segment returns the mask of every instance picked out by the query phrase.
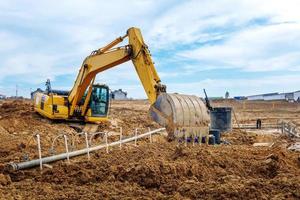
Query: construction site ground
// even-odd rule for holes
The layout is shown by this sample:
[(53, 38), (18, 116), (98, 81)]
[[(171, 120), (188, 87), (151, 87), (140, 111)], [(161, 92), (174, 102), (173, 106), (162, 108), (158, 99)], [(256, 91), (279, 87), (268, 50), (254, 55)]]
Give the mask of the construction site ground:
[[(177, 141), (169, 142), (161, 135), (154, 135), (152, 144), (147, 138), (139, 140), (136, 147), (134, 143), (124, 144), (120, 150), (119, 146), (109, 149), (109, 153), (104, 149), (91, 154), (90, 161), (85, 155), (70, 159), (70, 164), (65, 160), (52, 163), (41, 171), (38, 167), (24, 170), (12, 171), (6, 165), (11, 162), (22, 162), (25, 155), (32, 159), (38, 159), (36, 143), (33, 136), (37, 133), (41, 135), (42, 152), (43, 156), (50, 155), (49, 150), (54, 137), (60, 134), (75, 135), (77, 131), (66, 123), (49, 121), (34, 112), (31, 100), (5, 101), (0, 101), (0, 199), (164, 199), (281, 199), (300, 199), (300, 153), (286, 149), (296, 140), (280, 133), (280, 129), (270, 129), (254, 130), (234, 129), (227, 133), (222, 134), (222, 140), (226, 140), (230, 144), (212, 145), (178, 145)], [(237, 120), (233, 117), (233, 124), (254, 124), (259, 117), (263, 124), (277, 124), (279, 120), (284, 119), (300, 123), (300, 104), (284, 102), (258, 102), (225, 100), (213, 101), (213, 106), (230, 106), (234, 108)], [(147, 132), (148, 126), (152, 130), (160, 127), (148, 117), (149, 104), (142, 100), (112, 101), (110, 113), (111, 124), (104, 124), (99, 128), (113, 133), (109, 140), (117, 140), (118, 127), (122, 127), (124, 135), (134, 135), (135, 128), (139, 128), (140, 132)], [(64, 152), (64, 141), (59, 139), (56, 148), (58, 154)], [(253, 143), (264, 142), (271, 143), (273, 146), (254, 147)], [(79, 136), (76, 140), (78, 148), (84, 147), (84, 139)], [(99, 137), (92, 141), (94, 145), (103, 142), (103, 138)]]

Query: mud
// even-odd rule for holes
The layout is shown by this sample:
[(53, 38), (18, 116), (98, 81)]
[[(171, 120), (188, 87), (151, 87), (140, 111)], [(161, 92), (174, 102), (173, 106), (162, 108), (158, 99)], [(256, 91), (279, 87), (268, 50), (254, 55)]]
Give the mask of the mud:
[[(52, 169), (44, 168), (42, 172), (37, 168), (14, 172), (7, 170), (4, 166), (11, 161), (21, 161), (24, 153), (24, 147), (33, 159), (36, 155), (36, 148), (34, 142), (27, 141), (37, 130), (41, 134), (43, 147), (43, 154), (47, 155), (49, 146), (53, 138), (62, 131), (72, 134), (77, 131), (62, 123), (53, 123), (34, 113), (30, 101), (11, 101), (0, 104), (0, 133), (1, 137), (0, 148), (0, 195), (2, 199), (141, 199), (263, 199), (300, 199), (300, 153), (288, 151), (283, 143), (289, 144), (291, 139), (276, 133), (265, 136), (258, 132), (247, 132), (240, 130), (234, 130), (223, 135), (222, 139), (228, 141), (229, 145), (210, 146), (205, 144), (192, 146), (178, 145), (177, 141), (167, 142), (163, 136), (154, 136), (151, 145), (148, 140), (139, 141), (137, 147), (132, 144), (123, 145), (121, 150), (117, 147), (109, 149), (108, 155), (105, 150), (92, 153), (90, 162), (85, 155), (72, 159), (70, 165), (65, 161), (60, 161), (52, 164)], [(123, 101), (119, 102), (113, 102), (111, 110), (112, 126), (106, 127), (109, 131), (114, 131), (116, 126), (122, 126), (126, 135), (130, 135), (136, 127), (144, 128), (149, 127), (153, 129), (159, 127), (149, 119), (147, 114), (148, 104), (144, 101)], [(275, 116), (265, 111), (265, 105), (252, 105), (255, 112), (239, 110), (236, 102), (230, 102), (233, 106), (237, 106), (236, 112), (243, 121), (252, 122), (258, 115)], [(254, 142), (274, 142), (273, 147), (253, 147)], [(281, 115), (282, 109), (279, 105), (273, 111), (276, 117)], [(283, 111), (287, 117), (294, 117), (298, 114), (293, 112)], [(214, 102), (220, 105), (224, 102)], [(293, 111), (299, 108), (294, 106)]]

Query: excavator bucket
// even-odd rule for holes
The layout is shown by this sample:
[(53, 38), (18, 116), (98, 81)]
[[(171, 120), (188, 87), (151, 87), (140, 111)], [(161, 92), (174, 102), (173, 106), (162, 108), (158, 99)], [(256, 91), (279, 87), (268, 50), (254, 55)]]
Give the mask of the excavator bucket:
[(192, 137), (190, 136), (196, 137), (208, 135), (209, 115), (205, 103), (199, 97), (192, 95), (185, 95), (174, 93), (175, 94), (163, 93), (158, 96), (158, 97), (155, 103), (151, 106), (150, 111), (151, 118), (159, 124), (167, 128), (169, 138), (173, 139), (176, 137), (185, 137), (183, 136)]

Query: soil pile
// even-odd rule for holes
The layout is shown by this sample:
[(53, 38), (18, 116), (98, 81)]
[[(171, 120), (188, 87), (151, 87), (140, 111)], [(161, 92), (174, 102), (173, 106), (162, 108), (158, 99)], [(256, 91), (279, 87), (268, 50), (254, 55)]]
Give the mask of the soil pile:
[[(288, 151), (285, 146), (281, 145), (284, 139), (288, 144), (290, 138), (276, 137), (271, 134), (263, 138), (260, 133), (251, 133), (239, 130), (234, 130), (223, 135), (222, 139), (228, 141), (229, 145), (208, 146), (203, 144), (199, 145), (178, 146), (177, 142), (168, 142), (161, 136), (154, 136), (152, 145), (147, 140), (139, 141), (137, 148), (132, 144), (124, 144), (121, 150), (117, 147), (111, 148), (108, 154), (104, 150), (91, 154), (91, 160), (87, 162), (87, 157), (83, 156), (72, 159), (70, 165), (63, 161), (52, 163), (52, 169), (46, 167), (41, 173), (38, 168), (12, 172), (5, 169), (4, 165), (12, 161), (21, 161), (25, 153), (21, 150), (25, 146), (32, 158), (36, 157), (36, 142), (28, 142), (31, 136), (38, 131), (42, 138), (43, 155), (49, 155), (48, 150), (53, 139), (62, 131), (76, 134), (75, 130), (62, 123), (52, 123), (33, 112), (32, 104), (28, 101), (7, 101), (0, 106), (0, 163), (0, 197), (6, 199), (122, 199), (222, 199), (226, 198), (235, 199), (300, 199), (300, 153)], [(147, 113), (149, 106), (146, 101), (117, 101), (112, 103), (111, 112), (112, 125), (107, 128), (112, 132), (117, 127), (122, 126), (125, 133), (129, 136), (135, 128), (157, 128), (158, 126), (150, 120)], [(265, 106), (254, 105), (253, 113), (249, 107), (247, 111), (236, 109), (237, 114), (243, 120), (253, 120), (259, 115), (273, 116), (261, 108)], [(271, 147), (253, 147), (254, 142), (264, 142), (266, 139), (276, 143)], [(275, 115), (280, 116), (281, 110), (274, 110)], [(294, 117), (295, 113), (291, 111), (290, 116)], [(283, 116), (289, 116), (286, 110)], [(230, 102), (234, 107), (237, 102)]]
[(104, 198), (118, 199), (123, 198), (163, 199), (167, 198), (182, 199), (186, 198), (195, 199), (209, 199), (213, 198), (220, 199), (226, 198), (239, 199), (250, 199), (257, 198), (264, 199), (277, 198), (281, 199), (285, 198), (294, 199), (300, 198), (300, 172), (298, 155), (281, 148), (254, 148), (246, 145), (236, 146), (214, 146), (176, 147), (175, 143), (162, 142), (164, 143), (143, 143), (136, 147), (129, 145), (121, 150), (115, 148), (107, 155), (103, 150), (92, 155), (92, 160), (88, 162), (85, 157), (73, 161), (70, 165), (63, 162), (54, 163), (54, 169), (45, 169), (42, 173), (37, 169), (21, 171), (11, 173), (3, 172), (12, 181), (1, 186), (3, 195), (8, 198), (16, 195), (25, 198), (53, 199)]

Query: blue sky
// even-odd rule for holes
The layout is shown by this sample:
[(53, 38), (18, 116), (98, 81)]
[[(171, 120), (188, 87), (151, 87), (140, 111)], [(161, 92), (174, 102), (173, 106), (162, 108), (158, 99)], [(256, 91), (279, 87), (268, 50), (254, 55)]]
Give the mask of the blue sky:
[[(203, 0), (187, 1), (165, 0), (161, 1), (149, 0), (108, 1), (84, 0), (68, 0), (60, 1), (50, 0), (38, 1), (32, 0), (22, 1), (12, 0), (8, 1), (0, 0), (0, 94), (14, 95), (17, 83), (20, 95), (29, 96), (30, 89), (43, 88), (47, 78), (51, 79), (53, 89), (70, 89), (76, 77), (77, 72), (83, 60), (92, 51), (103, 46), (119, 36), (124, 35), (127, 29), (133, 26), (141, 28), (144, 38), (150, 49), (156, 66), (163, 83), (167, 85), (168, 91), (203, 96), (202, 88), (206, 88), (210, 96), (223, 96), (227, 90), (233, 96), (272, 92), (286, 92), (300, 89), (300, 1), (296, 0)], [(122, 88), (127, 91), (130, 97), (145, 98), (145, 94), (131, 62), (129, 62), (97, 75), (97, 82), (108, 84), (112, 90)]]

